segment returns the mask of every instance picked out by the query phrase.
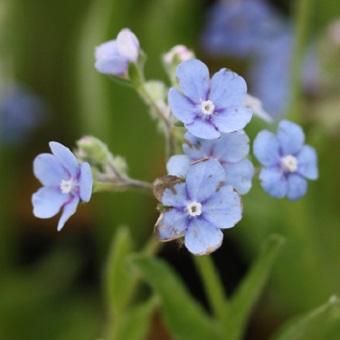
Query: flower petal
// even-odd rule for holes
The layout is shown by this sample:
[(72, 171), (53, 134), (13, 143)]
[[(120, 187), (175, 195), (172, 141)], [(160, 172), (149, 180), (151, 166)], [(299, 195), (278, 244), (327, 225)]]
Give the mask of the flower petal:
[(60, 191), (54, 188), (46, 187), (42, 187), (36, 192), (32, 196), (33, 213), (35, 217), (46, 219), (44, 218), (50, 218), (56, 215), (60, 210), (62, 206), (66, 203), (69, 198), (69, 196), (61, 193)]
[(70, 149), (61, 144), (57, 142), (50, 142), (49, 145), (52, 152), (57, 158), (59, 161), (70, 174), (71, 176), (76, 178), (79, 167), (79, 163), (77, 159)]
[(128, 66), (128, 62), (126, 58), (120, 55), (117, 48), (117, 44), (115, 40), (111, 40), (104, 43), (95, 48), (95, 67), (97, 71), (104, 74), (115, 75), (122, 75), (127, 72)]
[(298, 125), (289, 121), (284, 120), (279, 123), (277, 137), (279, 142), (282, 150), (285, 154), (289, 154), (293, 155), (300, 151), (304, 143), (304, 133), (301, 127)]
[(184, 242), (186, 247), (189, 251), (195, 255), (206, 255), (211, 253), (221, 246), (223, 239), (223, 234), (219, 228), (217, 228), (210, 223), (204, 220), (205, 219), (196, 218), (192, 220), (192, 221), (188, 229), (185, 234)]
[(297, 157), (298, 161), (298, 173), (311, 180), (315, 180), (319, 177), (318, 176), (317, 155), (315, 151), (315, 149), (308, 145), (304, 145), (300, 153), (299, 153)]
[(180, 177), (186, 177), (186, 175), (190, 166), (190, 158), (185, 155), (174, 155), (168, 160), (167, 165), (167, 170), (169, 175)]
[(252, 179), (254, 175), (255, 170), (253, 165), (251, 161), (247, 159), (244, 159), (239, 162), (235, 163), (230, 163), (222, 164), (225, 170), (226, 176), (226, 183), (232, 186), (236, 191), (242, 195), (248, 193), (251, 188), (252, 184)]
[(120, 31), (117, 37), (116, 43), (119, 54), (123, 56), (132, 62), (136, 62), (138, 60), (139, 50), (139, 42), (137, 38), (134, 33), (130, 30), (125, 28)]
[(235, 227), (233, 226), (240, 221), (242, 217), (242, 208), (240, 196), (234, 191), (232, 187), (228, 185), (229, 186), (224, 186), (205, 203), (203, 210), (203, 217), (209, 222), (215, 226), (222, 229)]
[(69, 176), (58, 160), (54, 155), (45, 153), (46, 154), (41, 154), (36, 157), (33, 162), (33, 170), (34, 174), (44, 186), (59, 186), (62, 179), (66, 179)]
[(237, 107), (231, 107), (220, 112), (212, 115), (212, 121), (219, 131), (224, 133), (228, 133), (243, 129), (250, 121), (252, 117), (252, 113), (247, 107), (243, 106)]
[(180, 211), (176, 209), (171, 209), (164, 212), (160, 217), (160, 219), (156, 226), (159, 238), (162, 241), (168, 241), (173, 240), (179, 238), (183, 236), (188, 224), (188, 219), (187, 215), (184, 211)]
[(185, 183), (179, 183), (181, 184), (177, 184), (170, 189), (170, 188), (165, 189), (161, 199), (162, 204), (167, 207), (172, 207), (181, 208), (185, 207), (188, 198), (187, 197), (186, 187)]
[(215, 143), (215, 140), (209, 140), (198, 138), (187, 132), (184, 137), (185, 141), (183, 145), (183, 150), (184, 152), (192, 161), (201, 160), (211, 155), (212, 150)]
[(203, 139), (207, 139), (209, 140), (218, 138), (221, 134), (220, 133), (215, 127), (212, 123), (204, 119), (198, 118), (196, 118), (192, 123), (184, 125), (190, 133), (195, 136)]
[(128, 62), (123, 58), (119, 56), (117, 56), (107, 60), (108, 59), (98, 60), (95, 63), (95, 67), (97, 71), (103, 74), (110, 75), (121, 76), (125, 74), (127, 72), (128, 68)]
[(71, 201), (64, 205), (63, 211), (59, 220), (57, 228), (58, 231), (62, 230), (65, 224), (71, 216), (75, 213), (79, 203), (79, 198), (75, 196), (76, 197), (73, 197)]
[(296, 200), (304, 196), (307, 191), (307, 181), (302, 177), (296, 174), (290, 174), (288, 177), (288, 181), (287, 198), (291, 200)]
[(266, 166), (272, 166), (277, 164), (280, 162), (279, 145), (278, 141), (275, 135), (267, 130), (263, 130), (257, 135), (254, 141), (254, 153), (259, 162)]
[(93, 180), (92, 171), (90, 165), (86, 162), (85, 162), (81, 164), (79, 182), (79, 186), (80, 190), (79, 194), (82, 201), (87, 202), (90, 200), (92, 194)]
[(287, 181), (282, 172), (279, 168), (273, 167), (269, 168), (263, 168), (260, 173), (260, 176), (261, 184), (264, 190), (270, 195), (277, 198), (283, 198), (287, 193)]
[(244, 102), (247, 91), (247, 86), (245, 81), (242, 77), (235, 73), (231, 71), (224, 68), (219, 71), (215, 73), (211, 80), (211, 89), (209, 99), (212, 100), (216, 108), (223, 109), (232, 106), (238, 105)]
[(180, 87), (183, 93), (193, 101), (198, 104), (201, 100), (206, 100), (209, 87), (209, 79), (210, 81), (209, 71), (206, 65), (202, 62), (196, 59), (192, 59), (181, 63), (177, 68), (176, 73), (177, 79), (178, 77)]
[(192, 123), (196, 116), (195, 111), (196, 110), (197, 111), (194, 104), (186, 97), (177, 90), (175, 88), (171, 88), (169, 91), (168, 96), (168, 101), (172, 112), (177, 119), (185, 124)]
[(202, 202), (206, 200), (216, 193), (216, 192), (225, 181), (225, 173), (223, 168), (218, 161), (214, 160), (206, 160), (193, 165), (189, 169), (187, 174), (186, 181), (187, 189), (189, 197), (192, 201)]
[(96, 60), (101, 60), (106, 59), (104, 60), (109, 60), (113, 57), (115, 57), (119, 56), (119, 51), (118, 53), (117, 45), (115, 40), (111, 40), (106, 42), (105, 42), (96, 47), (95, 52), (95, 56)]
[(213, 157), (217, 159), (221, 162), (238, 162), (247, 156), (249, 152), (249, 138), (244, 131), (238, 131), (223, 135), (215, 142), (213, 152)]

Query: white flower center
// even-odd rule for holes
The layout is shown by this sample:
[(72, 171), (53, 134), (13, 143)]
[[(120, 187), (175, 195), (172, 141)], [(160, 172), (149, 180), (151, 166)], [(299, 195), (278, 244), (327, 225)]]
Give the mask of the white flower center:
[(72, 178), (68, 180), (62, 180), (60, 184), (60, 189), (63, 194), (68, 194), (72, 192), (76, 186), (76, 184), (75, 182)]
[(186, 208), (189, 215), (193, 217), (200, 216), (202, 213), (202, 207), (201, 203), (193, 201), (188, 204)]
[(295, 172), (298, 168), (298, 162), (297, 158), (291, 155), (287, 155), (281, 158), (281, 165), (284, 170), (288, 172)]
[(201, 101), (201, 112), (206, 115), (210, 115), (214, 113), (215, 109), (215, 105), (214, 104), (211, 100), (204, 100), (206, 101)]

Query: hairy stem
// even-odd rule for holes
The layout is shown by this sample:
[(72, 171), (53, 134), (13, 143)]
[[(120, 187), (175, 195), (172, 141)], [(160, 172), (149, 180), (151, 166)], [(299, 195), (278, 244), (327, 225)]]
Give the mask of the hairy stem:
[(148, 107), (154, 112), (155, 112), (160, 119), (162, 123), (164, 128), (164, 132), (166, 148), (166, 159), (168, 159), (171, 155), (175, 153), (176, 147), (176, 141), (175, 137), (173, 133), (173, 125), (168, 116), (168, 113), (163, 110), (150, 96), (143, 83), (138, 87), (137, 91)]
[(149, 193), (152, 193), (153, 187), (151, 183), (139, 180), (129, 178), (119, 179), (117, 182), (117, 178), (106, 177), (99, 180), (95, 182), (94, 187), (94, 192), (113, 191), (117, 191), (136, 190)]

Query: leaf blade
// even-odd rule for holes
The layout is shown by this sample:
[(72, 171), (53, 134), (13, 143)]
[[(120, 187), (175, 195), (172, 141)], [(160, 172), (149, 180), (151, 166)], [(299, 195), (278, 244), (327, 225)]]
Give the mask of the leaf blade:
[[(334, 339), (338, 339), (340, 327), (340, 300), (335, 296), (330, 298), (328, 302), (317, 308), (292, 321), (290, 321), (279, 330), (276, 336), (273, 337), (273, 340), (315, 340), (323, 338), (331, 340), (331, 334), (333, 329), (335, 329), (337, 333), (333, 333)], [(328, 334), (327, 338), (324, 334)]]
[(221, 339), (218, 332), (218, 325), (206, 315), (201, 306), (197, 304), (187, 291), (172, 269), (162, 260), (145, 257), (136, 257), (133, 261), (134, 265), (140, 270), (144, 278), (159, 295), (166, 323), (172, 333), (176, 339), (191, 340)]
[(273, 265), (281, 247), (284, 242), (284, 238), (279, 235), (271, 235), (263, 246), (262, 250), (256, 261), (230, 301), (227, 310), (227, 318), (223, 324), (228, 339), (241, 339), (245, 328), (246, 323), (251, 313), (252, 309), (257, 301), (270, 274)]

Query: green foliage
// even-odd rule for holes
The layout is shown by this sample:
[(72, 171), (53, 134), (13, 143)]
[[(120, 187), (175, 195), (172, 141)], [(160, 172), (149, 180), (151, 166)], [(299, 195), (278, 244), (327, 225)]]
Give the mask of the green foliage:
[(138, 276), (136, 271), (131, 270), (130, 260), (134, 250), (130, 232), (128, 227), (120, 227), (117, 231), (112, 245), (108, 260), (105, 279), (107, 296), (106, 299), (109, 311), (107, 336), (108, 340), (141, 340), (145, 338), (148, 331), (153, 311), (157, 305), (157, 299), (153, 296), (146, 301), (136, 304), (132, 304), (138, 285)]
[(39, 339), (62, 340), (77, 339), (92, 340), (98, 332), (99, 316), (95, 301), (76, 292), (72, 294), (66, 294), (79, 271), (80, 265), (80, 258), (74, 253), (67, 252), (63, 248), (53, 252), (35, 266), (23, 268), (18, 268), (10, 272), (2, 273), (0, 285), (0, 338), (13, 340), (22, 339)]
[(149, 330), (149, 326), (151, 318), (156, 306), (158, 305), (158, 299), (152, 296), (148, 301), (144, 302), (132, 307), (127, 311), (122, 316), (117, 323), (113, 325), (112, 337), (107, 340), (141, 340), (145, 339)]
[(106, 279), (107, 303), (113, 317), (119, 316), (124, 312), (132, 298), (133, 288), (135, 288), (136, 275), (130, 270), (127, 260), (133, 251), (133, 247), (130, 233), (128, 227), (122, 227), (117, 230), (111, 249), (108, 260), (106, 274)]
[(172, 269), (164, 261), (157, 259), (145, 257), (137, 257), (133, 262), (142, 274), (144, 278), (151, 286), (159, 296), (166, 323), (171, 333), (176, 339), (191, 340), (221, 339), (219, 332), (220, 330), (219, 325), (213, 320), (208, 317), (201, 307), (190, 295), (182, 283)]
[(266, 241), (258, 258), (241, 284), (238, 288), (227, 307), (224, 327), (226, 338), (231, 340), (242, 339), (242, 336), (246, 328), (246, 324), (253, 308), (263, 290), (264, 286), (267, 281), (276, 258), (280, 249), (283, 244), (284, 240), (280, 235), (273, 235)]
[[(235, 294), (229, 302), (220, 290), (218, 277), (212, 262), (203, 257), (198, 259), (196, 263), (202, 278), (205, 283), (207, 294), (213, 307), (216, 307), (217, 316), (218, 320), (211, 320), (189, 294), (177, 276), (169, 266), (161, 260), (144, 257), (135, 258), (134, 263), (142, 273), (144, 278), (159, 295), (165, 320), (172, 334), (178, 339), (221, 339), (236, 340), (242, 338), (249, 316), (261, 293), (268, 278), (275, 260), (284, 240), (281, 236), (273, 235), (265, 243), (257, 260)], [(219, 305), (225, 306), (224, 314), (220, 312)], [(221, 301), (217, 301), (218, 297)]]
[(331, 340), (335, 340), (339, 339), (340, 329), (340, 301), (336, 296), (332, 296), (327, 303), (317, 308), (294, 320), (289, 322), (279, 331), (277, 335), (273, 337), (273, 340), (319, 340), (324, 339)]

